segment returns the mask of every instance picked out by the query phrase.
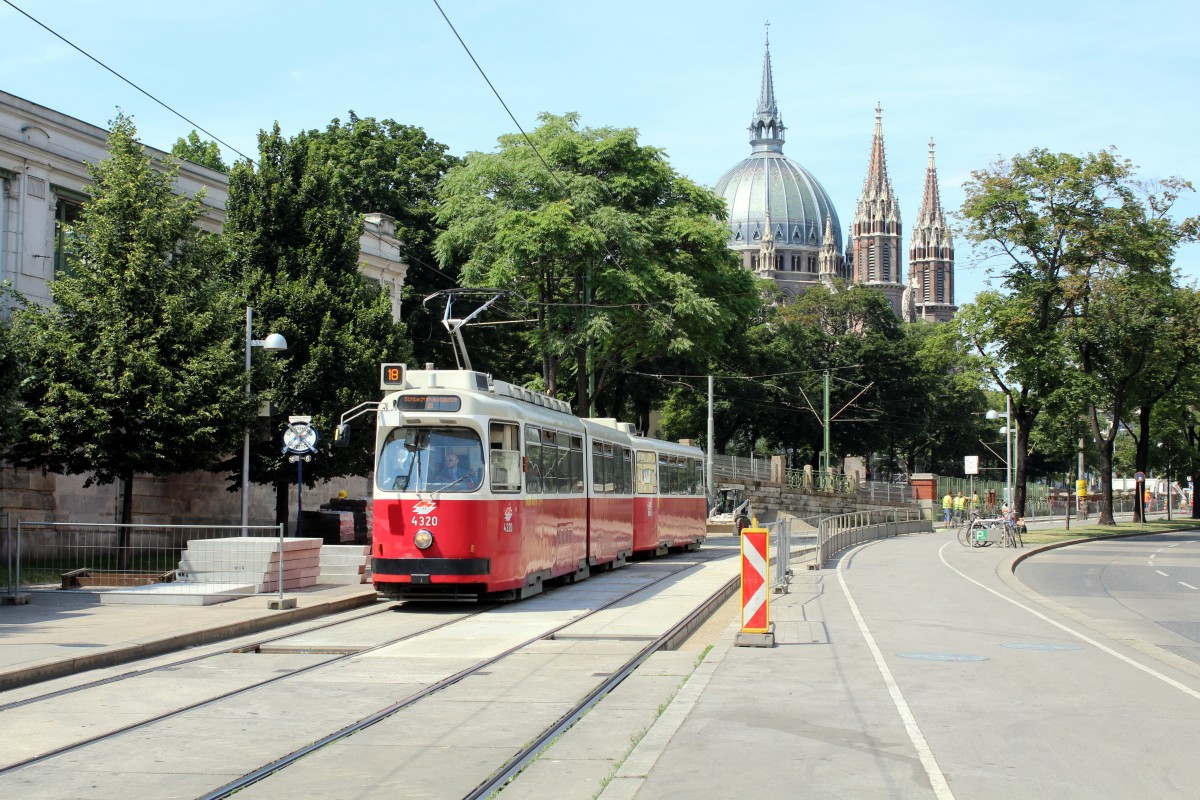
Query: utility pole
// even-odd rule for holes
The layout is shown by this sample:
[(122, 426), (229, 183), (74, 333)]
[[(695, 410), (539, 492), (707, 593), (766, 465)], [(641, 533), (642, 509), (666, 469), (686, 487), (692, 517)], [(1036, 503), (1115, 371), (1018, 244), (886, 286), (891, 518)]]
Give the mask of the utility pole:
[(823, 375), (823, 417), (824, 439), (823, 472), (828, 474), (830, 469), (830, 407), (829, 403), (830, 397), (830, 374), (829, 370), (824, 370)]
[(714, 416), (713, 409), (713, 395), (714, 381), (713, 376), (708, 375), (708, 385), (707, 434), (707, 439), (706, 490), (710, 503), (715, 499), (715, 488), (713, 483), (714, 475), (714, 466), (713, 461), (715, 450)]

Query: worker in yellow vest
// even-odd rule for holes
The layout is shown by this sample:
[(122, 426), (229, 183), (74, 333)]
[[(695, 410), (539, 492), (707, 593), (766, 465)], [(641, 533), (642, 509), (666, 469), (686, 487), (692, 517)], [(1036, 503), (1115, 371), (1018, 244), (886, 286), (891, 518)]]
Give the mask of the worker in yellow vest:
[(944, 520), (944, 526), (950, 527), (954, 498), (949, 490), (942, 499), (942, 505)]
[(952, 505), (954, 516), (954, 522), (961, 523), (965, 517), (966, 499), (960, 490), (955, 498), (953, 498)]

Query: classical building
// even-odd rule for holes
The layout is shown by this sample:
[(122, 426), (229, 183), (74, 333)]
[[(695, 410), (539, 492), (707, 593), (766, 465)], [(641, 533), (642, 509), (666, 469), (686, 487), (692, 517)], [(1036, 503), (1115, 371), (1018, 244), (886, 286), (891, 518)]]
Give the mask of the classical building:
[(758, 103), (748, 131), (752, 154), (726, 172), (713, 189), (727, 201), (730, 249), (738, 254), (744, 267), (761, 277), (773, 280), (786, 298), (794, 298), (818, 282), (834, 287), (845, 281), (878, 288), (901, 320), (947, 321), (953, 317), (953, 244), (938, 197), (936, 173), (931, 147), (923, 204), (914, 228), (907, 275), (904, 268), (900, 206), (888, 175), (882, 125), (882, 109), (877, 105), (866, 177), (844, 248), (838, 214), (827, 192), (809, 171), (783, 154), (785, 127), (776, 100), (768, 40), (766, 45)]
[[(75, 220), (88, 197), (90, 174), (86, 164), (99, 162), (107, 156), (107, 130), (0, 91), (0, 284), (7, 282), (25, 297), (43, 303), (50, 302), (48, 284), (64, 265), (63, 240), (65, 229)], [(360, 268), (363, 274), (379, 282), (392, 294), (394, 318), (399, 319), (400, 293), (408, 266), (400, 258), (400, 242), (396, 239), (394, 220), (380, 213), (365, 216), (364, 232), (360, 239)], [(177, 189), (191, 197), (204, 188), (203, 211), (198, 224), (207, 231), (219, 231), (224, 223), (228, 184), (227, 175), (184, 160), (179, 167)], [(146, 146), (146, 152), (158, 162), (168, 153)], [(10, 300), (1, 300), (0, 314), (8, 314)]]
[[(0, 285), (7, 284), (33, 302), (50, 303), (49, 283), (64, 265), (64, 235), (88, 198), (90, 174), (86, 165), (106, 158), (108, 131), (0, 91)], [(83, 488), (84, 476), (65, 476), (15, 469), (0, 459), (0, 510), (24, 519), (59, 521), (120, 519), (121, 484)], [(240, 513), (238, 494), (227, 492), (225, 476), (206, 472), (167, 478), (138, 477), (135, 483), (135, 518), (140, 522), (237, 523)], [(401, 257), (393, 219), (383, 214), (367, 214), (360, 242), (359, 270), (391, 292), (394, 318), (399, 319), (401, 292), (407, 268)], [(208, 231), (220, 231), (224, 221), (229, 178), (224, 174), (184, 160), (180, 165), (176, 189), (190, 196), (204, 188), (203, 211), (197, 225)], [(274, 518), (274, 489), (251, 485), (251, 524), (270, 523)], [(366, 478), (352, 478), (325, 489), (331, 495), (344, 488), (353, 496), (371, 493)], [(0, 297), (0, 317), (7, 318), (14, 299), (6, 295)], [(158, 162), (168, 154), (148, 146), (145, 150)]]

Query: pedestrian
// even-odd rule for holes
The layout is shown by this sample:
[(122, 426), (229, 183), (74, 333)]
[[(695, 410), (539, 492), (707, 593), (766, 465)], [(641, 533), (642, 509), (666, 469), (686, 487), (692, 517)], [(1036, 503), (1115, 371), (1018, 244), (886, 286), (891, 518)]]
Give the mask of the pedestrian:
[(960, 490), (952, 501), (953, 505), (954, 516), (955, 522), (960, 523), (965, 519), (966, 499)]
[(973, 491), (973, 493), (969, 500), (969, 509), (977, 511), (979, 507), (979, 498), (978, 493)]
[(942, 507), (945, 527), (950, 527), (954, 498), (950, 491), (947, 491), (942, 500)]

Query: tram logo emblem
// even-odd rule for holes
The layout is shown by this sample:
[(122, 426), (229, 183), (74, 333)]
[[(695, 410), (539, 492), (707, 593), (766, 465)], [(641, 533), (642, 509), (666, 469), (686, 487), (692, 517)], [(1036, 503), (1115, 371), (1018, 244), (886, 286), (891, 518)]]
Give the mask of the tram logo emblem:
[(503, 516), (504, 520), (503, 531), (506, 533), (513, 533), (513, 527), (512, 520), (514, 512), (512, 506), (507, 506), (504, 511)]
[(421, 515), (428, 514), (437, 508), (437, 501), (430, 499), (420, 501), (413, 506), (413, 513)]

